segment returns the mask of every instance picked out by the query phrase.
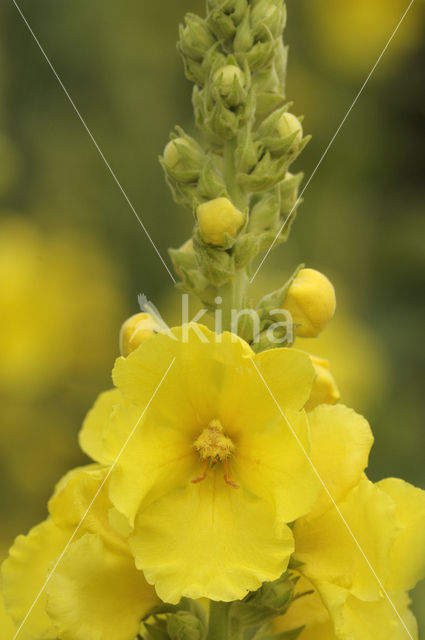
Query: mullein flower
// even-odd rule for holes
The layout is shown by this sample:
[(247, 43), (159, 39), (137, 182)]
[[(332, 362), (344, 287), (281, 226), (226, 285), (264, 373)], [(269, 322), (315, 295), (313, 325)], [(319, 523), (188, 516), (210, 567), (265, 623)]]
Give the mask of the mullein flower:
[(286, 568), (293, 549), (291, 529), (286, 525), (310, 510), (318, 495), (317, 479), (288, 425), (279, 414), (258, 373), (256, 366), (268, 381), (303, 446), (309, 451), (308, 425), (302, 408), (310, 394), (314, 372), (308, 356), (295, 350), (279, 349), (255, 355), (244, 341), (229, 333), (222, 334), (218, 342), (216, 335), (200, 325), (188, 325), (172, 330), (174, 336), (160, 334), (144, 342), (125, 359), (118, 359), (112, 374), (117, 388), (103, 395), (89, 414), (82, 430), (81, 445), (96, 460), (112, 464), (169, 366), (169, 371), (111, 474), (109, 493), (111, 501), (121, 516), (119, 523), (121, 533), (126, 533), (138, 567), (165, 601), (175, 603), (183, 596), (229, 601), (242, 598), (248, 591), (257, 589), (263, 582), (277, 579)]
[[(366, 420), (341, 405), (334, 406), (322, 405), (309, 414), (311, 433), (311, 459), (331, 496), (323, 488), (316, 504), (309, 514), (299, 519), (294, 526), (295, 548), (294, 557), (304, 581), (308, 580), (320, 597), (321, 607), (316, 596), (297, 604), (295, 609), (302, 617), (305, 610), (306, 633), (300, 638), (360, 638), (364, 640), (397, 640), (405, 637), (406, 631), (381, 587), (381, 583), (414, 635), (415, 621), (408, 609), (409, 600), (406, 594), (425, 573), (425, 553), (418, 541), (425, 535), (425, 492), (397, 479), (389, 479), (373, 484), (363, 475), (372, 441), (372, 436)], [(278, 629), (287, 629), (292, 622), (290, 611), (288, 617), (276, 623)], [(309, 618), (313, 600), (315, 604), (313, 619)], [(356, 539), (356, 544), (345, 523), (349, 526)], [(365, 559), (357, 544), (359, 544), (370, 564)]]
[[(22, 628), (22, 637), (69, 640), (133, 640), (140, 628), (140, 619), (160, 602), (153, 588), (147, 584), (142, 572), (137, 570), (127, 544), (110, 526), (108, 516), (113, 517), (113, 509), (105, 491), (101, 491), (68, 547), (68, 543), (105, 478), (105, 470), (95, 464), (70, 472), (59, 484), (49, 504), (50, 517), (32, 529), (27, 536), (19, 536), (10, 550), (9, 558), (2, 565), (3, 588), (7, 612), (18, 626), (23, 620), (41, 590), (45, 586)], [(48, 576), (56, 561), (58, 563), (53, 574)], [(66, 553), (57, 561), (67, 546)]]

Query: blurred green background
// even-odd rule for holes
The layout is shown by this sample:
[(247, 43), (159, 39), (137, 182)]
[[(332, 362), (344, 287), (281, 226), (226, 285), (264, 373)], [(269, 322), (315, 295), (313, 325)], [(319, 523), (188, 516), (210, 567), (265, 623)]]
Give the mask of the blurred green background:
[[(179, 297), (171, 281), (11, 1), (0, 6), (0, 462), (1, 501), (0, 553), (4, 553), (14, 537), (44, 517), (47, 499), (55, 482), (68, 468), (84, 462), (76, 438), (82, 419), (98, 392), (109, 387), (120, 323), (137, 309), (137, 294), (142, 291), (159, 307), (168, 323), (179, 323)], [(376, 437), (369, 470), (372, 480), (393, 474), (425, 487), (423, 406), (425, 251), (423, 151), (425, 147), (424, 124), (425, 8), (423, 0), (416, 1), (305, 194), (290, 240), (268, 259), (255, 282), (252, 295), (257, 296), (282, 282), (300, 261), (324, 271), (336, 284), (339, 302), (336, 318), (318, 341), (311, 341), (311, 352), (330, 358), (342, 393), (342, 400), (368, 416)], [(19, 4), (163, 256), (188, 238), (193, 220), (173, 204), (157, 160), (175, 123), (192, 132), (191, 86), (185, 79), (175, 45), (178, 24), (186, 11), (204, 12), (200, 0), (161, 1), (107, 0), (22, 0)], [(314, 138), (295, 166), (309, 176), (408, 4), (406, 0), (289, 0), (286, 38), (290, 51), (287, 92), (297, 114), (305, 114), (304, 129)], [(415, 609), (425, 629), (425, 586), (416, 591)]]

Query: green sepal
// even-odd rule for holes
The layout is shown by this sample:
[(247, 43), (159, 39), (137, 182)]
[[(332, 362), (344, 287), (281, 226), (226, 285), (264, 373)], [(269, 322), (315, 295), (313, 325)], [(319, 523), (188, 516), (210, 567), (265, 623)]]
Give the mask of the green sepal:
[(236, 179), (240, 186), (250, 192), (256, 193), (270, 190), (279, 182), (283, 179), (286, 172), (288, 163), (285, 157), (276, 159), (272, 158), (271, 153), (267, 150), (261, 159), (251, 173), (238, 173)]
[(180, 25), (179, 30), (179, 38), (178, 49), (182, 56), (190, 58), (197, 62), (201, 62), (205, 54), (215, 42), (214, 36), (204, 19), (197, 15), (192, 13), (187, 13), (185, 17), (185, 25)]
[(278, 224), (280, 219), (281, 201), (279, 187), (275, 187), (274, 189), (257, 198), (251, 210), (249, 218), (248, 231), (256, 232), (256, 233), (267, 230), (272, 230), (278, 228)]
[(170, 640), (204, 640), (206, 633), (206, 627), (197, 615), (188, 610), (181, 610), (173, 614), (167, 615), (167, 630)]
[(234, 51), (237, 53), (242, 52), (248, 52), (252, 48), (254, 41), (254, 37), (251, 26), (251, 21), (250, 17), (251, 13), (249, 5), (247, 9), (244, 13), (242, 20), (239, 25), (237, 29), (233, 44)]
[(251, 261), (259, 252), (259, 239), (257, 233), (245, 233), (238, 237), (233, 250), (233, 255), (236, 269), (241, 269), (247, 266)]
[(267, 314), (274, 309), (282, 308), (287, 293), (295, 278), (298, 274), (300, 270), (304, 268), (305, 264), (299, 264), (291, 276), (282, 287), (262, 297), (257, 306), (257, 310), (259, 313), (262, 320), (267, 317)]
[[(199, 228), (196, 228), (193, 237), (194, 248), (197, 254), (202, 273), (209, 283), (215, 286), (221, 286), (230, 280), (235, 275), (235, 264), (233, 256), (225, 250), (227, 247), (218, 248), (205, 244), (202, 239), (199, 232)], [(225, 244), (231, 246), (235, 243), (235, 239), (226, 233)]]

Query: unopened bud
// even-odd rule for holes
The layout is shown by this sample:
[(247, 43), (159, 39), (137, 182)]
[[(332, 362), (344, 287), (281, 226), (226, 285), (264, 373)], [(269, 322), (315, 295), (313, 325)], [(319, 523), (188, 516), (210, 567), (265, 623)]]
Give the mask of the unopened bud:
[(245, 86), (245, 77), (243, 71), (238, 66), (229, 64), (222, 67), (215, 72), (213, 79), (218, 91), (223, 98), (228, 106), (235, 106), (241, 102), (245, 94), (243, 90)]
[(302, 178), (302, 174), (295, 175), (287, 171), (284, 180), (279, 184), (280, 198), (280, 208), (283, 215), (290, 213), (297, 201), (299, 185)]
[(178, 137), (171, 140), (166, 146), (164, 150), (163, 159), (167, 167), (176, 172), (182, 172), (182, 176), (186, 172), (190, 173), (194, 171), (200, 171), (203, 160), (203, 155), (201, 147), (192, 139), (188, 137)]
[(205, 636), (205, 631), (201, 620), (194, 614), (188, 611), (183, 610), (167, 616), (167, 630), (170, 640), (200, 640)]
[(287, 292), (282, 306), (291, 314), (293, 323), (300, 326), (296, 326), (296, 335), (302, 337), (317, 337), (334, 315), (336, 306), (335, 292), (332, 284), (323, 274), (316, 270), (307, 268), (299, 271)]
[(328, 360), (309, 354), (308, 353), (315, 371), (315, 378), (311, 392), (310, 397), (305, 406), (306, 410), (310, 411), (320, 404), (334, 404), (339, 400), (340, 396), (336, 382), (330, 370), (330, 364)]
[(284, 112), (280, 118), (277, 124), (277, 129), (279, 134), (284, 138), (294, 135), (294, 138), (290, 147), (291, 151), (296, 152), (301, 144), (303, 137), (303, 130), (302, 125), (298, 118), (292, 113)]
[(210, 244), (216, 246), (225, 246), (230, 238), (235, 237), (242, 226), (245, 218), (243, 213), (234, 206), (228, 198), (220, 197), (199, 205), (197, 209), (197, 218), (202, 239), (206, 244)]
[(142, 312), (132, 316), (125, 321), (121, 328), (119, 340), (121, 354), (126, 357), (133, 351), (143, 342), (163, 329), (153, 317), (147, 313)]
[(204, 20), (195, 14), (190, 13), (185, 16), (186, 25), (180, 27), (180, 36), (179, 47), (182, 54), (198, 62), (201, 62), (205, 54), (216, 41), (212, 33)]

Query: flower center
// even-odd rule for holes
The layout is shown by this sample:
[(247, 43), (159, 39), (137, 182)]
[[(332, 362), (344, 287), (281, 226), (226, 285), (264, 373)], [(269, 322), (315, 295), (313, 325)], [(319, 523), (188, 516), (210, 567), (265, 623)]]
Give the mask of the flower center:
[(213, 419), (202, 431), (198, 438), (194, 442), (194, 446), (203, 462), (202, 473), (199, 477), (193, 479), (192, 482), (196, 483), (205, 479), (209, 468), (214, 468), (219, 462), (223, 463), (225, 473), (224, 478), (225, 482), (234, 488), (238, 488), (238, 486), (229, 476), (229, 459), (233, 454), (235, 450), (235, 446), (231, 439), (225, 435), (223, 427), (221, 423), (218, 419)]

